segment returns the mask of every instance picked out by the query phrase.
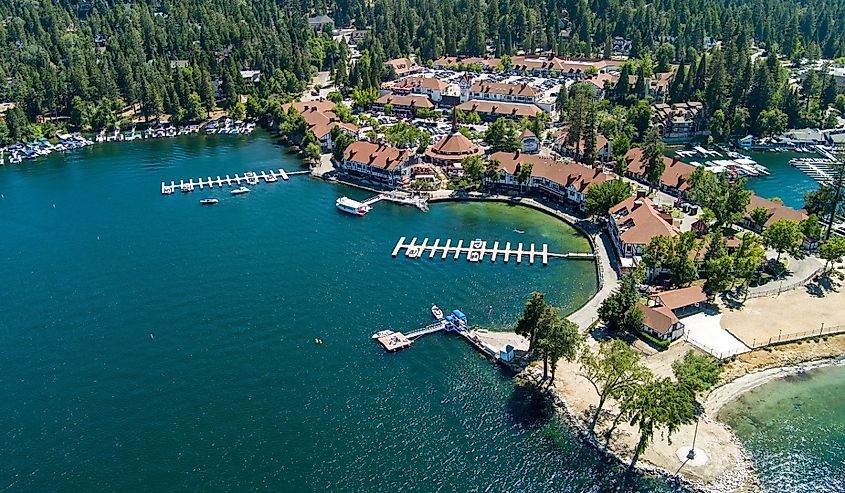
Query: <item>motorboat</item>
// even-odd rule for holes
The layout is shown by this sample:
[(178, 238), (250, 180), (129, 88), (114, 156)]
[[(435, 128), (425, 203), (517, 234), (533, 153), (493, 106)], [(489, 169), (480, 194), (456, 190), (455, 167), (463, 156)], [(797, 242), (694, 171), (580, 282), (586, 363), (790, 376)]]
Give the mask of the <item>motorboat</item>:
[(372, 335), (372, 339), (378, 339), (382, 337), (388, 336), (394, 333), (395, 332), (389, 329), (385, 329), (378, 332)]
[(431, 310), (432, 314), (436, 320), (442, 320), (444, 317), (442, 310), (436, 305), (432, 305)]
[(471, 243), (471, 248), (476, 249), (481, 249), (483, 246), (483, 241), (480, 239), (474, 239)]
[(480, 260), (480, 253), (477, 251), (470, 251), (468, 255), (468, 260), (471, 262), (479, 262)]
[(252, 191), (248, 188), (244, 186), (240, 186), (229, 193), (232, 195), (237, 195), (246, 194)]
[(213, 205), (218, 203), (220, 201), (216, 198), (204, 198), (199, 201), (201, 205)]
[(360, 216), (367, 214), (371, 210), (370, 206), (344, 196), (337, 199), (336, 202), (336, 207), (341, 211)]

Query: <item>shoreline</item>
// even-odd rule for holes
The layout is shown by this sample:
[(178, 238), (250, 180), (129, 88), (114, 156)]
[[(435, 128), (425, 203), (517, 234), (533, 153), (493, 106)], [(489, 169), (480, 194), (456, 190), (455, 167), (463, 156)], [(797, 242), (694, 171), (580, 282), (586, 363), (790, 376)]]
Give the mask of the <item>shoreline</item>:
[(818, 369), (832, 367), (845, 366), (845, 354), (836, 356), (817, 358), (791, 364), (763, 369), (739, 377), (724, 383), (712, 390), (707, 396), (702, 404), (706, 414), (722, 423), (719, 414), (725, 406), (749, 392), (773, 381)]

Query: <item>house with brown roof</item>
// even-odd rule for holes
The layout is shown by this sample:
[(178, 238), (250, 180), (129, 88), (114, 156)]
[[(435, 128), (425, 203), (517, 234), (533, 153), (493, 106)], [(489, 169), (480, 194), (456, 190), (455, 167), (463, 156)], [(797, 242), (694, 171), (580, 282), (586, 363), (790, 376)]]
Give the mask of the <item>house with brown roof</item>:
[(524, 103), (535, 103), (540, 96), (540, 92), (526, 83), (516, 84), (484, 81), (471, 85), (469, 92), (470, 99), (513, 102)]
[(656, 338), (663, 341), (672, 341), (681, 337), (684, 332), (684, 325), (672, 311), (666, 307), (662, 306), (652, 306), (637, 304), (643, 315), (643, 331)]
[(496, 183), (497, 186), (514, 190), (519, 189), (521, 185), (516, 178), (519, 170), (522, 166), (531, 164), (531, 177), (528, 183), (522, 185), (527, 187), (535, 193), (556, 201), (563, 201), (574, 204), (579, 207), (583, 207), (587, 189), (592, 185), (615, 179), (616, 175), (597, 168), (593, 168), (574, 163), (570, 161), (557, 161), (553, 159), (532, 154), (527, 154), (519, 152), (496, 152), (490, 156), (490, 160), (496, 160), (499, 164), (500, 176)]
[(407, 185), (410, 181), (410, 169), (415, 162), (413, 153), (408, 150), (399, 149), (390, 145), (365, 141), (357, 141), (350, 144), (344, 151), (344, 158), (341, 164), (341, 170), (351, 175), (392, 187)]
[(665, 307), (672, 311), (676, 316), (681, 317), (696, 313), (708, 303), (708, 296), (701, 285), (696, 285), (688, 287), (658, 292), (650, 296), (650, 304), (653, 306), (660, 306)]
[(660, 129), (662, 139), (667, 142), (676, 143), (687, 142), (696, 137), (707, 134), (707, 123), (703, 109), (703, 102), (684, 102), (671, 104), (661, 103), (652, 104), (652, 123)]
[(417, 73), (422, 71), (423, 67), (419, 65), (411, 58), (404, 57), (389, 60), (384, 62), (395, 71), (397, 77), (401, 78), (411, 74)]
[[(687, 192), (690, 188), (689, 179), (696, 167), (685, 163), (676, 158), (663, 157), (663, 158), (665, 168), (657, 188), (672, 195), (681, 196)], [(643, 154), (643, 149), (636, 147), (631, 149), (626, 153), (625, 160), (627, 164), (627, 169), (626, 176), (631, 178), (644, 184), (649, 185), (647, 177), (646, 164)]]
[(535, 118), (544, 112), (535, 104), (517, 103), (472, 99), (456, 106), (466, 113), (477, 112), (481, 118), (489, 121), (502, 117), (510, 119), (521, 119), (522, 117)]
[(461, 170), (460, 162), (464, 159), (471, 156), (481, 156), (485, 153), (480, 146), (474, 143), (455, 128), (451, 133), (443, 137), (432, 146), (425, 150), (424, 157), (431, 163), (445, 168), (446, 172), (454, 174)]
[(681, 337), (684, 332), (684, 325), (680, 318), (697, 313), (708, 304), (708, 297), (702, 286), (691, 286), (684, 288), (663, 291), (650, 295), (648, 305), (639, 305), (643, 313), (643, 330), (656, 338), (666, 341), (672, 341)]
[(651, 200), (643, 194), (628, 198), (610, 209), (609, 213), (608, 230), (619, 255), (620, 259), (633, 259), (634, 262), (628, 261), (626, 266), (635, 266), (638, 258), (642, 256), (644, 249), (653, 237), (662, 236), (674, 237), (680, 234), (679, 228), (675, 225), (670, 214), (662, 213)]
[[(743, 218), (739, 224), (746, 228), (759, 233), (776, 221), (784, 219), (798, 222), (807, 219), (808, 215), (805, 210), (797, 210), (784, 205), (782, 202), (766, 199), (758, 196), (752, 193)], [(758, 208), (767, 209), (769, 216), (762, 228), (751, 219), (751, 212)]]
[(314, 134), (320, 143), (322, 152), (330, 152), (333, 147), (332, 134), (334, 129), (357, 137), (359, 129), (356, 125), (342, 122), (334, 112), (334, 103), (330, 101), (313, 101), (311, 102), (299, 102), (287, 103), (281, 106), (286, 112), (292, 107), (306, 120), (308, 131)]
[(378, 98), (373, 106), (375, 110), (384, 112), (386, 107), (392, 108), (393, 113), (405, 115), (415, 115), (417, 110), (421, 108), (433, 109), (434, 105), (429, 98), (430, 97), (420, 94), (385, 94)]

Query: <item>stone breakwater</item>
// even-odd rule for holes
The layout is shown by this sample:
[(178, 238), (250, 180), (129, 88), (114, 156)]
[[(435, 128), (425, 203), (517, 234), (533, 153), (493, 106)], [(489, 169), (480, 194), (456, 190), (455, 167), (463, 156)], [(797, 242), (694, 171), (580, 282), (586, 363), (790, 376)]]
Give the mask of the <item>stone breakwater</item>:
[[(731, 440), (741, 452), (733, 468), (727, 470), (713, 481), (705, 482), (693, 480), (642, 460), (635, 467), (638, 473), (659, 478), (674, 486), (682, 486), (696, 492), (707, 493), (721, 493), (744, 492), (755, 493), (761, 491), (750, 457), (737, 437), (732, 434)], [(555, 390), (553, 386), (546, 385), (541, 369), (529, 366), (516, 376), (516, 380), (535, 385), (541, 388), (560, 413), (568, 425), (578, 433), (580, 439), (595, 449), (606, 460), (615, 461), (623, 467), (627, 467), (630, 459), (622, 456), (610, 448), (601, 444), (589, 430), (587, 425)], [(707, 415), (701, 415), (702, 420), (711, 421)]]

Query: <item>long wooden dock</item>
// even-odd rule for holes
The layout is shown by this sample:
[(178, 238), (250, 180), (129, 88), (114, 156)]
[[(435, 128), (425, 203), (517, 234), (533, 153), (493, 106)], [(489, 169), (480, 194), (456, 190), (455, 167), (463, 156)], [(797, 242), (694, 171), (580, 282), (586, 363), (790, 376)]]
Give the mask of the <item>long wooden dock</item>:
[(535, 243), (525, 244), (520, 242), (513, 246), (511, 242), (505, 242), (495, 241), (489, 246), (490, 242), (486, 240), (476, 240), (465, 242), (461, 239), (453, 245), (453, 239), (448, 239), (443, 242), (439, 239), (430, 242), (429, 238), (425, 238), (418, 244), (418, 237), (414, 237), (407, 243), (404, 236), (399, 239), (392, 252), (392, 257), (396, 257), (403, 253), (407, 258), (418, 259), (426, 255), (430, 259), (439, 254), (441, 260), (451, 256), (455, 261), (462, 257), (471, 262), (483, 262), (487, 257), (492, 262), (496, 262), (499, 257), (507, 264), (513, 256), (517, 264), (521, 264), (525, 258), (531, 266), (539, 259), (546, 266), (551, 258), (595, 260), (595, 254), (591, 253), (575, 252), (560, 253), (550, 252), (547, 244), (543, 244), (538, 247)]
[(265, 183), (272, 183), (280, 181), (278, 180), (288, 181), (290, 176), (306, 174), (310, 171), (301, 171), (287, 172), (281, 169), (256, 172), (248, 171), (243, 174), (226, 175), (224, 178), (219, 175), (214, 178), (211, 177), (185, 180), (180, 180), (179, 183), (172, 181), (168, 185), (165, 181), (161, 183), (161, 193), (164, 195), (170, 195), (178, 191), (188, 193), (197, 189), (204, 190), (207, 186), (209, 189), (246, 185), (257, 185), (263, 181)]

